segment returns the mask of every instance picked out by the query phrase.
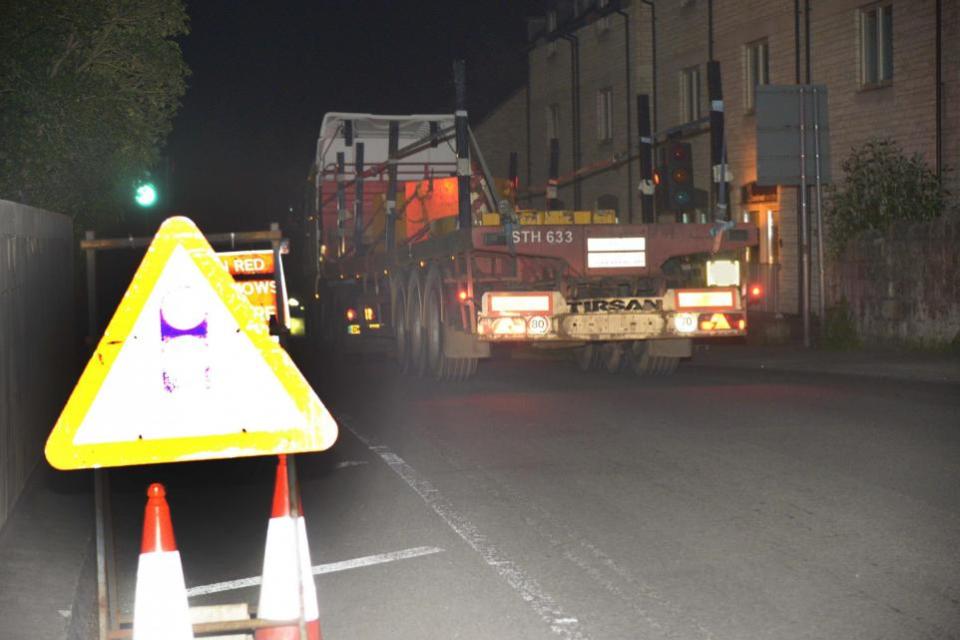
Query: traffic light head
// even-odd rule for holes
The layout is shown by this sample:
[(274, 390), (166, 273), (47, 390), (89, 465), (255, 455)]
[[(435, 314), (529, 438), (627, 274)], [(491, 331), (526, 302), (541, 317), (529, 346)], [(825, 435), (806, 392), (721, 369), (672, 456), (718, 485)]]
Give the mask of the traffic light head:
[(152, 183), (146, 182), (138, 185), (136, 189), (134, 199), (137, 205), (141, 207), (148, 208), (156, 204), (158, 197), (156, 188)]
[(665, 151), (665, 164), (663, 172), (663, 177), (665, 192), (663, 202), (666, 209), (670, 211), (688, 211), (693, 208), (694, 200), (694, 189), (691, 144), (682, 142), (669, 142)]

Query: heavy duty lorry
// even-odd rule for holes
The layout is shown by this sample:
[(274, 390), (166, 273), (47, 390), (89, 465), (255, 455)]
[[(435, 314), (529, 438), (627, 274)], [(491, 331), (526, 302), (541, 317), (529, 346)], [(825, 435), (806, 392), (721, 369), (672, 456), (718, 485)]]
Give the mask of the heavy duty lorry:
[(691, 357), (694, 338), (746, 335), (747, 328), (746, 287), (741, 278), (740, 253), (758, 242), (755, 226), (731, 224), (621, 224), (615, 211), (536, 211), (515, 208), (516, 181), (493, 179), (466, 122), (465, 110), (452, 114), (396, 116), (329, 112), (323, 119), (311, 177), (310, 244), (316, 248), (314, 302), (309, 330), (329, 344), (347, 349), (378, 344), (392, 349), (402, 372), (441, 379), (467, 379), (476, 371), (479, 360), (490, 356), (492, 343), (526, 343), (537, 347), (571, 349), (580, 367), (658, 375), (673, 372), (681, 358)]

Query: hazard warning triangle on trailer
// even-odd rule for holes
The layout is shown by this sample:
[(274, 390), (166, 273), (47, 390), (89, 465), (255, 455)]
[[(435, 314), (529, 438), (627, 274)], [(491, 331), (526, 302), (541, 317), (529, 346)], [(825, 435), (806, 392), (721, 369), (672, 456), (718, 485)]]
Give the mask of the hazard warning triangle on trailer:
[(235, 289), (234, 282), (198, 228), (186, 217), (174, 217), (163, 222), (47, 441), (45, 452), (50, 464), (59, 469), (95, 468), (326, 450), (337, 438), (337, 425), (284, 349), (271, 338), (267, 324), (257, 317), (249, 301)]

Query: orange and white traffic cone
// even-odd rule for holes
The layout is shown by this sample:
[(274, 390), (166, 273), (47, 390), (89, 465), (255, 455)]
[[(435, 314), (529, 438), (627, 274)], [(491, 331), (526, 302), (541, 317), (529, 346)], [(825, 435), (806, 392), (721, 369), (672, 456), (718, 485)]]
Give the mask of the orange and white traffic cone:
[(165, 490), (162, 484), (154, 483), (148, 487), (141, 551), (138, 566), (134, 608), (133, 640), (193, 640), (193, 634), (185, 585), (180, 556), (175, 543), (169, 508), (165, 498)]
[[(301, 639), (299, 624), (295, 623), (288, 625), (256, 630), (255, 640), (322, 640), (316, 590), (311, 569), (311, 563), (302, 506), (298, 504), (299, 518), (291, 517), (286, 455), (280, 455), (278, 463), (272, 511), (268, 526), (263, 574), (258, 606), (258, 618), (262, 620), (285, 621), (300, 620), (302, 610), (307, 636)], [(298, 573), (297, 565), (297, 555), (301, 565)]]

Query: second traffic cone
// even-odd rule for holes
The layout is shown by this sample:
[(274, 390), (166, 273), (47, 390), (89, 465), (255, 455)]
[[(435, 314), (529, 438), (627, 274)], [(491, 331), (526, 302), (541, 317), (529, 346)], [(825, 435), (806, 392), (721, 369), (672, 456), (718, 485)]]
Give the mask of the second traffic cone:
[(165, 499), (165, 490), (162, 484), (154, 483), (148, 487), (141, 551), (138, 566), (134, 608), (133, 640), (194, 640), (185, 585), (180, 556), (174, 538), (169, 507)]
[[(258, 606), (258, 618), (262, 620), (286, 621), (299, 620), (301, 612), (301, 596), (303, 615), (306, 622), (307, 638), (300, 639), (298, 624), (256, 630), (255, 640), (322, 640), (316, 590), (313, 578), (302, 505), (298, 505), (299, 516), (295, 521), (291, 514), (286, 455), (280, 455), (278, 464), (271, 517), (268, 526), (263, 573)], [(299, 545), (300, 577), (298, 582), (297, 559), (297, 545)]]

